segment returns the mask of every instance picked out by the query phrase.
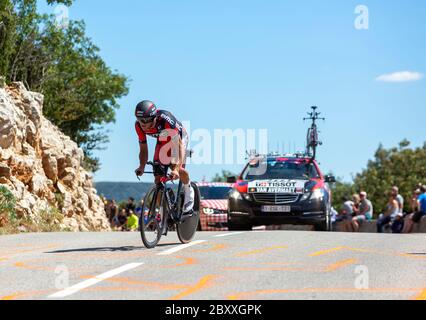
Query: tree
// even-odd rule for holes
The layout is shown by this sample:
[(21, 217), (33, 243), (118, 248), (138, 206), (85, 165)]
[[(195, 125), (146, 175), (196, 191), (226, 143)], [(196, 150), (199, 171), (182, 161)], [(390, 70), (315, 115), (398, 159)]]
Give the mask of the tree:
[(333, 203), (336, 208), (342, 204), (345, 196), (349, 196), (355, 192), (366, 191), (373, 204), (376, 216), (385, 209), (391, 187), (398, 186), (400, 194), (405, 198), (405, 211), (410, 210), (408, 201), (411, 197), (413, 191), (418, 185), (426, 183), (426, 142), (422, 147), (414, 149), (409, 148), (410, 144), (409, 140), (403, 140), (398, 147), (387, 149), (380, 145), (375, 154), (374, 159), (369, 161), (366, 169), (354, 177), (353, 183), (344, 183), (338, 182), (332, 187), (333, 195)]
[(342, 182), (341, 179), (337, 179), (336, 183), (331, 184), (330, 186), (332, 193), (332, 201), (333, 205), (338, 212), (341, 208), (344, 202), (351, 198), (351, 197), (356, 191), (354, 186), (352, 183)]
[[(388, 194), (392, 186), (398, 186), (401, 195), (407, 200), (411, 198), (413, 190), (417, 187), (419, 183), (425, 183), (426, 175), (426, 142), (422, 147), (414, 149), (409, 148), (410, 144), (409, 140), (403, 140), (396, 148), (386, 149), (381, 145), (376, 152), (374, 160), (370, 160), (366, 169), (357, 175), (354, 180), (355, 189), (364, 190), (369, 193), (369, 197), (373, 203), (376, 212), (383, 211), (388, 200)], [(409, 203), (405, 200), (405, 209), (409, 211)]]
[(216, 174), (212, 180), (212, 182), (227, 182), (227, 179), (230, 177), (236, 176), (237, 175), (229, 171), (223, 170), (222, 171), (221, 175), (217, 174)]
[[(0, 0), (0, 17), (5, 17), (6, 29), (0, 27), (0, 50), (5, 53), (0, 59), (0, 71), (5, 74), (8, 82), (17, 81), (22, 81), (28, 89), (43, 93), (45, 97), (44, 115), (75, 141), (84, 150), (86, 157), (86, 167), (93, 171), (99, 170), (99, 160), (93, 157), (92, 151), (101, 148), (108, 139), (107, 133), (102, 129), (104, 125), (115, 121), (115, 112), (120, 106), (117, 100), (128, 93), (128, 79), (123, 75), (111, 70), (99, 55), (99, 50), (85, 34), (85, 25), (83, 21), (70, 21), (68, 28), (60, 28), (56, 25), (54, 16), (43, 15), (37, 14), (37, 0)], [(73, 0), (47, 0), (49, 4), (60, 4), (71, 5)]]
[(0, 0), (0, 53), (0, 75), (7, 75), (9, 66), (9, 61), (14, 49), (15, 35), (15, 19), (13, 13), (13, 4), (8, 0)]

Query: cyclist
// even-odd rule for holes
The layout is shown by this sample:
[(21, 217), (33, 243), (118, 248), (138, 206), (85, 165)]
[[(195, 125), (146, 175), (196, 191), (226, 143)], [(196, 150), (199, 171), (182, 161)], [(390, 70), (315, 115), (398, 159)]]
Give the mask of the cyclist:
[[(153, 102), (146, 100), (141, 102), (136, 106), (135, 115), (137, 119), (135, 126), (139, 141), (140, 149), (139, 158), (140, 166), (135, 170), (136, 176), (142, 176), (145, 170), (146, 163), (148, 162), (148, 154), (147, 135), (157, 139), (157, 143), (154, 155), (154, 161), (164, 166), (170, 166), (171, 171), (170, 175), (173, 180), (180, 179), (183, 185), (184, 197), (183, 214), (191, 213), (194, 206), (195, 191), (192, 188), (188, 171), (185, 168), (186, 152), (188, 141), (188, 136), (186, 131), (182, 124), (170, 112), (163, 110), (159, 110)], [(161, 172), (154, 172), (156, 185), (160, 182)]]

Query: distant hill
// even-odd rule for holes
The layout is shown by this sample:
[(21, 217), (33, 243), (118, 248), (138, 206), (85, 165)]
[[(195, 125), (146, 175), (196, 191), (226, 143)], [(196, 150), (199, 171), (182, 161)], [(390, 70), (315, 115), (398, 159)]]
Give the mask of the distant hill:
[(139, 182), (135, 183), (127, 182), (99, 182), (94, 184), (97, 190), (99, 195), (102, 195), (108, 199), (114, 199), (119, 202), (120, 201), (126, 200), (130, 197), (133, 197), (137, 201), (143, 198), (144, 196), (154, 184), (148, 183)]

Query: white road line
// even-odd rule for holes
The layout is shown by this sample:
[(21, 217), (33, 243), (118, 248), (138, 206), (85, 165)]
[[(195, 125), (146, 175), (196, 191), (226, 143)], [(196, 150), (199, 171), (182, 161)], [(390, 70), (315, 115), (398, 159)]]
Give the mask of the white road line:
[(177, 246), (167, 250), (161, 252), (156, 255), (169, 255), (174, 253), (192, 246), (206, 242), (206, 240), (197, 240), (199, 241), (194, 241), (190, 243)]
[(233, 232), (235, 233), (231, 233), (223, 234), (216, 235), (213, 237), (225, 237), (235, 235), (242, 234), (245, 232)]
[(138, 267), (144, 264), (142, 263), (131, 263), (126, 265), (125, 265), (116, 269), (111, 270), (95, 277), (87, 280), (65, 289), (47, 297), (50, 298), (63, 298), (71, 295), (81, 290), (85, 289), (98, 283), (104, 280), (124, 272)]

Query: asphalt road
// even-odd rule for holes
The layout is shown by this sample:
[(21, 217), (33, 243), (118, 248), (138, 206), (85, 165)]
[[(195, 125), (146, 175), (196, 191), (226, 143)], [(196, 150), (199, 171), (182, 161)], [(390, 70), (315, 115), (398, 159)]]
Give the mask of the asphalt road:
[(426, 299), (426, 234), (412, 234), (414, 235), (322, 233), (298, 231), (257, 231), (238, 233), (199, 233), (191, 246), (181, 246), (174, 232), (168, 235), (155, 250), (148, 250), (143, 247), (138, 233), (67, 233), (29, 234), (0, 237), (0, 299), (95, 299), (162, 299), (207, 299), (211, 300), (234, 299), (242, 300), (289, 299)]

